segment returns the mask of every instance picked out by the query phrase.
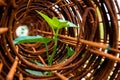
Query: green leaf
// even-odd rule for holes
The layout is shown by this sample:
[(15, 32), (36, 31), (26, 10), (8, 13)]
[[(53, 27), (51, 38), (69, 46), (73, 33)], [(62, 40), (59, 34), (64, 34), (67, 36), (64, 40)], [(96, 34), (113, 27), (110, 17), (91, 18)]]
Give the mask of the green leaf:
[(70, 26), (66, 23), (68, 22), (60, 22), (59, 26), (58, 27), (59, 29), (67, 27), (68, 27)]
[(14, 44), (29, 43), (39, 42), (47, 44), (48, 43), (52, 40), (52, 38), (48, 38), (40, 36), (21, 36), (19, 37), (14, 40)]
[(68, 56), (72, 56), (74, 54), (74, 50), (70, 47), (67, 47), (68, 53), (67, 51)]
[(56, 28), (59, 26), (60, 22), (58, 18), (56, 17), (52, 17), (53, 24), (57, 25), (56, 26)]
[(50, 18), (46, 15), (38, 11), (36, 11), (37, 13), (41, 15), (50, 26), (51, 27), (54, 29), (59, 29), (67, 27), (78, 27), (78, 26), (69, 21), (65, 20), (58, 19), (57, 17), (53, 17), (52, 19)]
[(78, 27), (78, 26), (71, 22), (66, 20), (60, 20), (62, 19), (58, 20), (62, 23), (65, 22), (67, 23), (66, 26), (71, 27)]
[(36, 10), (37, 13), (42, 16), (45, 20), (50, 26), (51, 28), (55, 28), (56, 26), (56, 24), (53, 24), (53, 20), (46, 15)]
[(67, 22), (67, 21), (62, 22), (56, 17), (54, 17), (52, 18), (53, 24), (57, 25), (53, 28), (56, 29), (60, 29), (66, 27), (68, 27), (69, 26)]
[(35, 61), (36, 64), (40, 66), (43, 66), (43, 64), (39, 62)]
[(27, 69), (24, 70), (29, 73), (34, 75), (43, 76), (43, 73), (39, 71), (38, 71)]

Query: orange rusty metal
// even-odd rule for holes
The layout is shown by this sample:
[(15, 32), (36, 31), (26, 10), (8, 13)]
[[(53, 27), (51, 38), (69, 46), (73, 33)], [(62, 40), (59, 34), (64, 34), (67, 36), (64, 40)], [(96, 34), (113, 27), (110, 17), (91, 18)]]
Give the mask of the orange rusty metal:
[[(118, 24), (120, 12), (120, 8), (118, 4), (117, 0), (7, 0), (9, 1), (4, 0), (0, 0), (0, 40), (1, 38), (0, 45), (0, 80), (4, 80), (5, 78), (9, 80), (10, 79), (17, 80), (15, 79), (24, 80), (32, 79), (47, 80), (68, 80), (66, 79), (75, 80), (87, 79), (94, 80), (106, 80), (109, 78), (112, 80), (120, 80), (120, 51), (118, 37), (119, 37), (118, 30), (119, 26)], [(16, 31), (18, 27), (23, 25), (27, 26), (29, 31), (28, 34), (32, 36), (39, 35), (52, 38), (53, 37), (53, 33), (51, 29), (44, 19), (34, 11), (36, 10), (41, 11), (50, 17), (54, 17), (53, 16), (70, 21), (79, 26), (79, 28), (75, 28), (71, 27), (66, 29), (66, 28), (61, 29), (58, 36), (58, 42), (57, 51), (54, 58), (52, 65), (48, 67), (47, 63), (46, 48), (40, 43), (34, 43), (14, 45), (13, 40), (18, 37)], [(35, 70), (42, 72), (44, 74), (46, 71), (51, 72), (52, 75), (34, 75), (27, 72), (26, 69)], [(75, 51), (74, 55), (67, 57), (67, 46), (72, 47)], [(54, 42), (51, 41), (48, 45), (48, 49), (49, 55), (52, 53)], [(100, 24), (104, 25), (103, 26), (103, 37), (101, 38)], [(36, 61), (41, 63), (44, 65), (40, 66), (32, 61)]]

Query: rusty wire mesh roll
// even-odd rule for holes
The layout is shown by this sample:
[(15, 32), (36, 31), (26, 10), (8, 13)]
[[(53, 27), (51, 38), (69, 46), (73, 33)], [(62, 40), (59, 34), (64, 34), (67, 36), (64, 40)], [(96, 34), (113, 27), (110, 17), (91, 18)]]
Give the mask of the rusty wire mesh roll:
[[(58, 73), (67, 79), (74, 80), (88, 79), (95, 80), (105, 80), (109, 79), (111, 80), (115, 79), (116, 80), (120, 80), (120, 60), (116, 61), (112, 58), (106, 57), (105, 55), (110, 54), (119, 57), (119, 53), (117, 52), (112, 51), (108, 51), (105, 49), (87, 44), (86, 44), (81, 40), (85, 40), (93, 42), (98, 42), (102, 44), (106, 44), (115, 49), (118, 49), (118, 25), (119, 7), (118, 2), (115, 0), (42, 0), (21, 0), (15, 1), (17, 0), (5, 1), (4, 3), (0, 1), (0, 27), (7, 27), (8, 31), (6, 33), (2, 33), (0, 39), (1, 37), (0, 46), (0, 58), (1, 62), (0, 66), (4, 65), (2, 66), (0, 70), (1, 73), (0, 78), (1, 80), (5, 78), (9, 79), (8, 74), (10, 71), (12, 66), (16, 61), (17, 67), (13, 79), (45, 79), (50, 80), (63, 79), (56, 73)], [(25, 25), (27, 26), (29, 31), (29, 35), (33, 36), (40, 35), (46, 37), (53, 37), (53, 33), (51, 29), (45, 20), (36, 13), (35, 10), (41, 11), (47, 15), (52, 18), (54, 16), (59, 18), (62, 19), (70, 21), (79, 26), (81, 27), (77, 28), (67, 28), (69, 29), (64, 28), (60, 30), (59, 34), (59, 38), (56, 55), (55, 55), (54, 59), (53, 64), (52, 66), (39, 66), (31, 61), (37, 61), (42, 63), (42, 59), (44, 60), (47, 65), (47, 58), (45, 54), (46, 52), (45, 46), (44, 46), (40, 43), (24, 44), (14, 45), (13, 40), (18, 37), (16, 33), (17, 28), (20, 26)], [(27, 72), (26, 69), (30, 69), (39, 71), (45, 73), (46, 71), (50, 71), (54, 74), (50, 76), (48, 75), (41, 76), (37, 75), (34, 75)], [(75, 51), (74, 55), (70, 57), (69, 57), (65, 60), (67, 53), (67, 46), (68, 46), (72, 47)], [(48, 45), (49, 53), (50, 54), (52, 53), (54, 42), (51, 41)], [(101, 32), (103, 31), (102, 35), (104, 36), (101, 39)], [(103, 26), (102, 31), (100, 25), (102, 25)], [(107, 53), (104, 55), (100, 55), (103, 53)]]

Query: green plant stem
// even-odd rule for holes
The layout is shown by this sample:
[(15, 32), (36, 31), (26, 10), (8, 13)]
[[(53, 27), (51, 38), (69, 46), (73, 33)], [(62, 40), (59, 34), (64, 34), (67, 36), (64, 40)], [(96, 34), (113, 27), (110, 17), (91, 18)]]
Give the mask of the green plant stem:
[(48, 51), (48, 47), (46, 43), (45, 42), (46, 51), (47, 59), (49, 59)]
[(56, 52), (57, 44), (58, 37), (59, 29), (57, 29), (55, 34), (54, 37), (54, 48), (52, 53), (49, 59), (48, 60), (48, 65), (50, 65), (51, 67), (52, 63), (52, 62)]

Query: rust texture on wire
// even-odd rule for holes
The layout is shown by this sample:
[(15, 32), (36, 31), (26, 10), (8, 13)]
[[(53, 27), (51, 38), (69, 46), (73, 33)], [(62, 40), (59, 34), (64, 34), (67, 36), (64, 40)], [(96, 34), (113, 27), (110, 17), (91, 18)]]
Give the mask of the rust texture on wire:
[[(119, 59), (120, 54), (118, 36), (119, 38), (118, 16), (120, 16), (120, 8), (118, 4), (117, 0), (0, 0), (0, 37), (1, 41), (0, 42), (0, 80), (4, 80), (5, 78), (8, 80), (24, 80), (34, 79), (47, 80), (60, 80), (58, 79), (67, 80), (79, 80), (83, 79), (92, 80), (108, 80), (106, 79), (115, 80), (120, 80), (120, 57)], [(79, 28), (65, 28), (61, 29), (58, 36), (59, 38), (57, 49), (52, 65), (50, 66), (47, 65), (46, 48), (40, 43), (24, 44), (14, 45), (13, 40), (18, 37), (16, 33), (18, 27), (23, 25), (27, 26), (29, 31), (28, 33), (30, 36), (39, 35), (46, 37), (54, 37), (51, 29), (44, 19), (39, 15), (35, 11), (35, 9), (42, 12), (50, 17), (54, 16), (62, 19), (70, 21), (79, 26)], [(25, 69), (35, 70), (44, 73), (47, 71), (52, 73), (52, 75), (36, 75), (28, 73)], [(73, 48), (76, 52), (72, 56), (67, 58), (67, 47), (68, 45)], [(51, 54), (54, 46), (54, 43), (51, 41), (48, 45), (49, 54)], [(33, 62), (34, 60), (43, 64), (43, 66), (39, 66)]]

